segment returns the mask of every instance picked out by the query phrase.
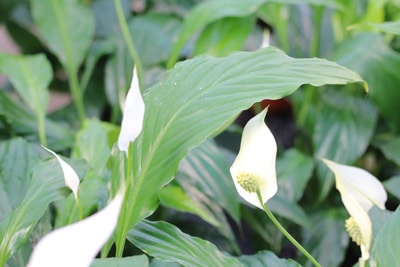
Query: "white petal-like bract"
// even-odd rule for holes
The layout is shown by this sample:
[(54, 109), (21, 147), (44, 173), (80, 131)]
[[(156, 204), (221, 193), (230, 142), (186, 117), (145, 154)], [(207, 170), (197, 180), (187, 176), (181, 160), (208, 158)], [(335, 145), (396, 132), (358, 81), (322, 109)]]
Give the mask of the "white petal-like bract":
[(140, 90), (139, 83), (135, 67), (133, 71), (133, 75), (131, 85), (126, 98), (125, 104), (123, 110), (123, 116), (121, 126), (121, 131), (118, 138), (118, 146), (121, 151), (128, 152), (129, 144), (135, 140), (142, 130), (144, 117), (145, 107), (143, 99)]
[(56, 153), (51, 150), (47, 148), (42, 146), (43, 148), (55, 156), (59, 163), (62, 169), (64, 175), (65, 183), (72, 191), (74, 195), (76, 202), (78, 198), (78, 190), (80, 181), (78, 176), (77, 174), (71, 166), (59, 157)]
[(36, 245), (28, 263), (27, 267), (88, 267), (102, 247), (111, 235), (116, 227), (123, 199), (123, 195), (119, 193), (115, 197), (104, 209), (89, 217), (81, 221), (58, 229), (48, 234)]
[[(255, 206), (262, 208), (262, 206), (255, 191), (259, 190), (262, 198), (263, 204), (276, 194), (277, 190), (276, 172), (275, 165), (277, 150), (276, 142), (274, 137), (264, 121), (267, 112), (267, 108), (247, 122), (243, 130), (240, 149), (238, 154), (230, 169), (230, 172), (239, 195), (246, 201)], [(242, 179), (246, 180), (248, 177), (248, 181), (244, 181), (246, 186), (252, 186), (255, 188), (244, 188)]]

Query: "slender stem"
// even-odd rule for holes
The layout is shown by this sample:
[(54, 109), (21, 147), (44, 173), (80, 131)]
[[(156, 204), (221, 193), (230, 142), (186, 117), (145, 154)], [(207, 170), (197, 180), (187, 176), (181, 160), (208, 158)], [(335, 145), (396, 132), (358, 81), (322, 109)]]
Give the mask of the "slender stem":
[(118, 18), (119, 23), (127, 46), (130, 54), (136, 66), (137, 72), (138, 73), (139, 87), (143, 89), (143, 70), (141, 62), (135, 46), (129, 31), (128, 27), (122, 7), (121, 2), (121, 0), (114, 0), (114, 2)]
[(305, 248), (293, 238), (287, 230), (283, 227), (272, 213), (264, 203), (262, 199), (262, 197), (260, 191), (258, 191), (257, 194), (259, 200), (263, 208), (263, 209), (267, 215), (275, 225), (285, 236), (289, 241), (307, 257), (316, 267), (321, 267), (321, 266)]
[(77, 110), (79, 122), (81, 126), (82, 126), (85, 119), (85, 114), (84, 105), (83, 101), (82, 90), (79, 84), (77, 73), (74, 69), (68, 68), (68, 74), (70, 82), (70, 86), (75, 105)]
[(313, 19), (313, 35), (311, 41), (310, 47), (310, 51), (309, 52), (311, 57), (316, 57), (319, 55), (320, 51), (321, 28), (321, 27), (324, 10), (324, 7), (320, 6), (314, 6), (313, 10), (314, 14)]
[(46, 133), (45, 126), (45, 116), (41, 114), (37, 116), (38, 124), (39, 139), (42, 146), (47, 147)]

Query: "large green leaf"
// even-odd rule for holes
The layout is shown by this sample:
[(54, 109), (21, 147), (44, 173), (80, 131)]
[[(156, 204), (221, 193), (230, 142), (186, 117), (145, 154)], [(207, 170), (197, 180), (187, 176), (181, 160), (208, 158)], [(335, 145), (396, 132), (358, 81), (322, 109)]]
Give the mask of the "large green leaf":
[(282, 259), (278, 258), (275, 254), (269, 251), (261, 251), (256, 254), (252, 255), (245, 255), (238, 257), (239, 261), (246, 266), (257, 267), (268, 267), (272, 266), (277, 267), (300, 267), (300, 264), (299, 264), (292, 260)]
[(44, 213), (50, 203), (61, 198), (62, 195), (60, 189), (65, 188), (65, 181), (61, 169), (57, 160), (53, 159), (49, 161), (43, 161), (34, 167), (31, 183), (20, 205), (10, 214), (0, 222), (0, 266), (3, 266), (7, 260), (23, 242), (25, 242), (33, 228)]
[(223, 155), (216, 145), (212, 140), (206, 140), (205, 142), (196, 148), (191, 150), (181, 162), (179, 168), (180, 173), (184, 173), (187, 175), (178, 175), (177, 180), (179, 183), (183, 179), (188, 179), (187, 182), (198, 188), (202, 192), (213, 202), (217, 203), (222, 207), (238, 222), (240, 218), (238, 196), (236, 190), (229, 172), (229, 167)]
[(400, 199), (400, 175), (399, 175), (392, 177), (384, 182), (384, 185), (386, 190), (397, 198)]
[[(22, 135), (28, 140), (38, 142), (38, 135), (35, 115), (27, 108), (14, 100), (2, 90), (0, 90), (0, 121), (4, 124), (5, 130), (9, 136)], [(74, 137), (70, 128), (63, 124), (57, 123), (48, 119), (45, 122), (46, 129), (47, 145), (56, 151), (69, 147), (72, 145)]]
[[(28, 189), (30, 181), (30, 175), (33, 168), (40, 160), (38, 152), (34, 150), (34, 146), (29, 144), (23, 138), (15, 138), (0, 143), (0, 221), (8, 215), (19, 205)], [(19, 167), (16, 168), (16, 163)]]
[[(335, 209), (329, 208), (329, 210), (320, 212), (313, 215), (311, 219), (314, 223), (311, 233), (309, 230), (304, 231), (304, 238), (301, 243), (320, 264), (325, 267), (333, 267), (340, 266), (340, 264), (343, 260), (349, 242), (349, 238), (344, 226), (347, 216), (344, 209)], [(312, 264), (301, 254), (301, 263), (305, 262), (303, 266), (312, 266)], [(329, 252), (326, 251), (328, 247)]]
[(200, 267), (207, 266), (222, 266), (220, 267), (229, 266), (243, 266), (234, 258), (225, 255), (218, 250), (215, 245), (205, 240), (203, 240), (197, 237), (193, 237), (182, 232), (176, 227), (166, 222), (153, 222), (146, 220), (144, 220), (136, 226), (134, 230), (130, 231), (127, 237), (130, 242), (148, 254), (158, 259), (167, 261), (176, 262), (186, 266)]
[[(264, 4), (270, 2), (296, 4), (299, 2), (295, 0), (237, 0), (233, 1), (229, 0), (215, 0), (213, 1), (205, 1), (193, 8), (185, 19), (183, 27), (175, 43), (167, 64), (168, 68), (172, 67), (176, 62), (183, 47), (193, 35), (209, 24), (225, 17), (245, 17), (256, 13), (257, 10)], [(341, 6), (334, 0), (306, 0), (302, 1), (312, 4), (330, 6), (336, 8)]]
[(376, 105), (390, 127), (395, 131), (400, 132), (400, 121), (397, 114), (394, 110), (397, 110), (400, 99), (400, 92), (397, 85), (400, 83), (400, 75), (397, 74), (400, 67), (400, 54), (395, 52), (388, 47), (381, 36), (376, 34), (359, 34), (343, 43), (336, 52), (335, 57), (339, 63), (352, 69), (360, 73), (368, 83), (370, 88), (370, 97)]
[[(368, 146), (371, 138), (374, 132), (377, 119), (377, 112), (375, 107), (367, 100), (363, 98), (358, 98), (337, 92), (333, 91), (323, 95), (322, 100), (318, 101), (320, 106), (318, 110), (314, 132), (313, 141), (315, 157), (320, 158), (325, 158), (345, 164), (351, 164), (363, 154)], [(321, 189), (318, 194), (320, 199), (324, 198), (332, 187), (334, 180), (332, 175), (330, 175), (326, 167), (321, 164), (318, 167), (320, 185)]]
[(52, 78), (52, 71), (51, 66), (47, 59), (44, 55), (29, 56), (11, 55), (0, 54), (0, 73), (3, 73), (7, 75), (26, 104), (35, 111), (38, 118), (44, 120), (46, 110), (48, 102), (49, 94), (47, 88)]
[(400, 137), (397, 137), (381, 143), (379, 144), (378, 145), (378, 146), (381, 150), (385, 156), (387, 158), (391, 160), (400, 166)]
[(400, 246), (400, 239), (396, 237), (400, 236), (400, 207), (398, 207), (395, 212), (391, 215), (387, 221), (383, 226), (381, 230), (377, 235), (372, 246), (371, 253), (371, 257), (377, 264), (377, 266), (396, 266), (398, 265)]
[(133, 256), (121, 258), (107, 258), (95, 259), (91, 265), (89, 266), (94, 267), (127, 267), (138, 266), (145, 267), (149, 265), (148, 259), (146, 255), (141, 255), (137, 256)]
[(52, 52), (54, 52), (64, 66), (74, 72), (76, 71), (84, 59), (88, 50), (94, 34), (94, 19), (93, 15), (88, 8), (84, 6), (77, 0), (31, 0), (32, 13), (41, 35)]
[(236, 116), (241, 111), (250, 107), (253, 103), (266, 98), (277, 99), (285, 96), (296, 90), (300, 85), (308, 83), (317, 86), (329, 83), (342, 84), (353, 82), (363, 82), (357, 74), (334, 63), (321, 59), (295, 59), (289, 57), (276, 48), (270, 47), (254, 52), (241, 52), (235, 53), (225, 58), (215, 58), (207, 56), (203, 56), (177, 64), (174, 69), (168, 72), (163, 82), (149, 89), (144, 96), (146, 111), (142, 133), (134, 143), (132, 149), (134, 154), (132, 158), (139, 161), (134, 163), (134, 182), (129, 185), (129, 193), (123, 205), (124, 212), (117, 230), (118, 243), (124, 238), (128, 230), (143, 218), (151, 214), (157, 208), (157, 191), (170, 181), (175, 173), (180, 161), (190, 149), (200, 144), (209, 136), (218, 131)]

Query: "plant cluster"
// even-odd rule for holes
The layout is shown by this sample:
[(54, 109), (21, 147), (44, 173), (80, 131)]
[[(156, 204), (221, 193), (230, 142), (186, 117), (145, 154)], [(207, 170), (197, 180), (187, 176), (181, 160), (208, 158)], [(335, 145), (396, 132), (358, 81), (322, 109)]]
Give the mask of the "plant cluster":
[[(15, 54), (0, 52), (0, 72), (7, 80), (0, 85), (0, 267), (91, 266), (148, 266), (157, 267), (194, 266), (398, 266), (400, 246), (400, 122), (398, 111), (400, 100), (400, 2), (396, 0), (189, 0), (9, 0), (0, 2), (0, 21), (21, 53)], [(52, 106), (61, 99), (66, 101), (63, 105)]]

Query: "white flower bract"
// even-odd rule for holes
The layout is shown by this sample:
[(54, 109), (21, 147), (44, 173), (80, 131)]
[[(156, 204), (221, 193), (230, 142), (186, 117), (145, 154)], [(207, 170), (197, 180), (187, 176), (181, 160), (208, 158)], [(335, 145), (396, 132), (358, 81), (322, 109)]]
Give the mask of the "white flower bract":
[(230, 172), (234, 182), (236, 189), (241, 197), (249, 203), (262, 209), (262, 205), (259, 200), (257, 194), (259, 190), (263, 204), (276, 194), (277, 190), (276, 172), (275, 165), (277, 150), (276, 142), (274, 137), (264, 121), (267, 112), (267, 108), (251, 119), (244, 127), (239, 152), (230, 169)]
[(36, 245), (28, 263), (27, 267), (72, 267), (88, 267), (104, 244), (112, 234), (117, 224), (123, 198), (123, 194), (117, 194), (113, 200), (102, 210), (91, 216), (81, 221), (58, 229), (48, 234)]
[(141, 131), (143, 126), (145, 107), (143, 99), (140, 90), (139, 83), (135, 67), (133, 71), (133, 75), (130, 88), (128, 92), (123, 110), (123, 116), (121, 126), (121, 130), (118, 139), (118, 146), (121, 151), (128, 152), (129, 143), (134, 141)]
[(355, 242), (359, 243), (361, 251), (361, 261), (365, 261), (369, 259), (369, 252), (371, 244), (372, 232), (372, 226), (371, 221), (368, 215), (368, 211), (375, 205), (381, 209), (385, 209), (385, 203), (387, 199), (387, 194), (381, 182), (375, 177), (366, 171), (360, 168), (339, 164), (326, 159), (322, 159), (325, 164), (335, 173), (336, 189), (340, 192), (342, 201), (351, 218), (355, 223), (359, 231), (357, 241), (352, 237)]
[(42, 146), (43, 148), (55, 156), (59, 163), (62, 169), (64, 177), (65, 183), (72, 191), (74, 195), (76, 202), (78, 198), (78, 190), (80, 181), (78, 176), (71, 166), (59, 157), (56, 153), (51, 150), (47, 148)]

